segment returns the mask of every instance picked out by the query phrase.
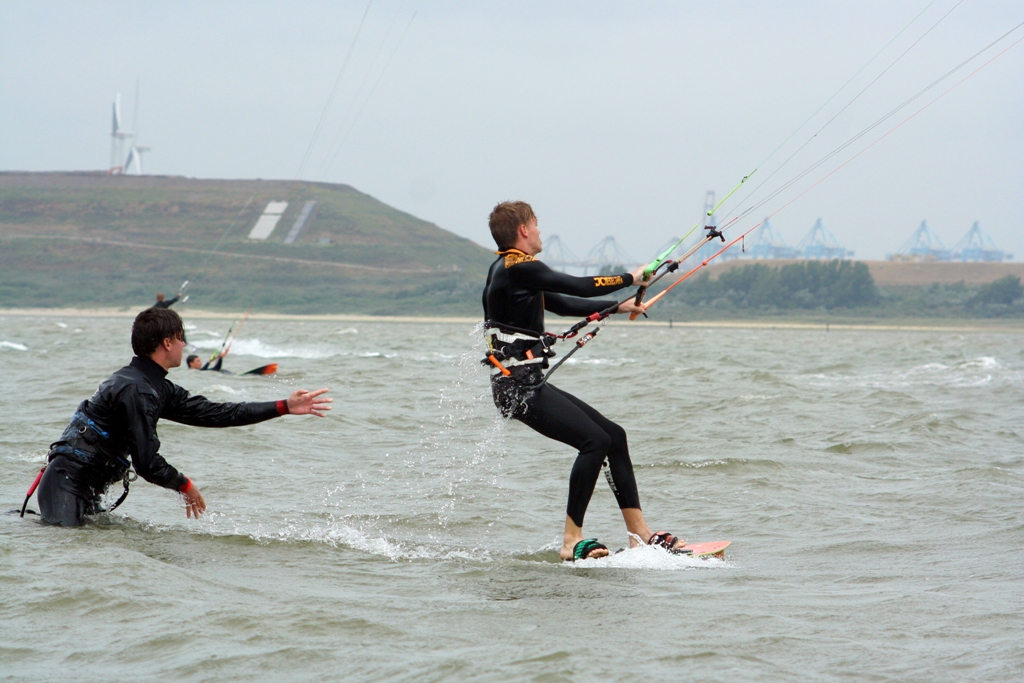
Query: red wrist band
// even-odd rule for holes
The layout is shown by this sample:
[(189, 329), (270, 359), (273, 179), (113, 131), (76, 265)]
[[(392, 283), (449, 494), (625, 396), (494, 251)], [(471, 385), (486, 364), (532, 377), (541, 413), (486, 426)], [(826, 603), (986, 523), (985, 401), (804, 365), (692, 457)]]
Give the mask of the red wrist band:
[(191, 479), (186, 477), (186, 483), (180, 487), (179, 487), (178, 491), (182, 493), (186, 493), (192, 489), (193, 483)]
[(277, 400), (276, 405), (277, 410), (279, 417), (290, 413), (286, 400)]

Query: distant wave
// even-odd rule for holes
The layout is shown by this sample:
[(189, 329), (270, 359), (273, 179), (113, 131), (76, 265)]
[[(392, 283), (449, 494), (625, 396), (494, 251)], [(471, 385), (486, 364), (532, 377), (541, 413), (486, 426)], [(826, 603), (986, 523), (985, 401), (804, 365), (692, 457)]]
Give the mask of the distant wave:
[(214, 384), (207, 387), (206, 390), (211, 390), (218, 391), (231, 394), (238, 395), (242, 394), (243, 392), (229, 386), (221, 384)]
[[(386, 352), (359, 352), (354, 354), (359, 357), (368, 358), (376, 358), (380, 357), (389, 358), (396, 358), (399, 354), (395, 352), (388, 353)], [(337, 354), (338, 355), (352, 355), (347, 353)]]
[(566, 362), (567, 365), (581, 364), (584, 365), (608, 365), (619, 366), (636, 362), (633, 358), (610, 359), (595, 358), (585, 359), (570, 358)]
[(10, 348), (16, 350), (23, 351), (27, 351), (28, 347), (19, 343), (6, 341), (0, 341), (0, 348)]
[[(308, 526), (292, 522), (276, 530), (270, 530), (261, 525), (254, 529), (238, 525), (231, 531), (231, 535), (248, 537), (260, 543), (301, 543), (306, 542), (319, 543), (335, 547), (345, 547), (393, 561), (404, 561), (422, 559), (447, 560), (462, 560), (484, 562), (492, 560), (485, 550), (477, 548), (471, 550), (406, 542), (389, 538), (379, 531), (365, 531), (347, 524), (339, 519), (326, 524), (315, 523)], [(210, 525), (215, 528), (222, 523), (218, 519)]]
[[(324, 359), (348, 354), (340, 350), (309, 346), (298, 346), (280, 347), (264, 343), (258, 339), (241, 339), (234, 342), (231, 347), (231, 355), (243, 355), (269, 359), (282, 358)], [(220, 348), (222, 340), (213, 338), (194, 340), (190, 343), (194, 348), (215, 350)]]
[(814, 384), (825, 386), (845, 384), (870, 388), (893, 390), (922, 386), (943, 386), (966, 387), (979, 386), (991, 383), (995, 379), (1014, 379), (1016, 373), (997, 373), (1004, 368), (994, 357), (982, 356), (950, 364), (938, 362), (927, 363), (904, 370), (864, 375), (814, 374), (809, 376)]

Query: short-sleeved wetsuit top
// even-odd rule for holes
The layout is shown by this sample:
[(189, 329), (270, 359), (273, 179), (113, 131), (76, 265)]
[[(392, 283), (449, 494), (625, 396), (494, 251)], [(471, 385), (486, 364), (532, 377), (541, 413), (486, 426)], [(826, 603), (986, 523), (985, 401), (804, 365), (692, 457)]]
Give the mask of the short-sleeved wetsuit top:
[(517, 249), (498, 252), (499, 257), (490, 267), (482, 300), (486, 320), (536, 332), (539, 336), (544, 333), (544, 310), (563, 316), (586, 316), (618, 304), (615, 299), (594, 299), (593, 297), (610, 294), (633, 284), (631, 273), (607, 276), (576, 277), (556, 271), (537, 259)]

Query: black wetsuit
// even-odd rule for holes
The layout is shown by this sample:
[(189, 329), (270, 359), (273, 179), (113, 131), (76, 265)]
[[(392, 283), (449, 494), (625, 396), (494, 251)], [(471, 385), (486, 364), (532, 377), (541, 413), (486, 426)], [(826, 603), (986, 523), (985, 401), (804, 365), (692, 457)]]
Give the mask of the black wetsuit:
[(155, 302), (152, 308), (169, 308), (180, 299), (180, 295), (172, 298), (172, 299), (160, 301)]
[[(620, 508), (641, 508), (624, 429), (579, 399), (548, 383), (535, 387), (547, 362), (517, 367), (512, 376), (492, 375), (492, 392), (495, 403), (504, 416), (517, 419), (541, 434), (576, 448), (579, 452), (570, 475), (567, 515), (581, 527), (604, 460), (608, 460), (611, 485)], [(544, 335), (544, 310), (564, 316), (584, 317), (615, 305), (617, 300), (590, 298), (612, 293), (632, 284), (632, 274), (591, 277), (576, 277), (558, 272), (517, 249), (499, 253), (500, 258), (491, 265), (483, 295), (485, 320), (535, 332), (539, 336)]]
[(222, 368), (223, 356), (219, 356), (213, 365), (208, 361), (199, 369), (202, 371), (213, 371), (228, 375), (234, 374), (227, 370)]
[(166, 378), (167, 371), (149, 358), (134, 357), (128, 366), (123, 367), (102, 383), (91, 398), (82, 402), (59, 440), (50, 446), (49, 463), (38, 488), (39, 511), (45, 521), (66, 526), (80, 526), (86, 516), (100, 511), (99, 498), (109, 485), (123, 478), (131, 465), (141, 478), (163, 487), (180, 491), (189, 480), (159, 454), (160, 442), (155, 431), (159, 417), (194, 426), (223, 427), (253, 424), (287, 413), (286, 402), (214, 403), (201, 396), (193, 396)]

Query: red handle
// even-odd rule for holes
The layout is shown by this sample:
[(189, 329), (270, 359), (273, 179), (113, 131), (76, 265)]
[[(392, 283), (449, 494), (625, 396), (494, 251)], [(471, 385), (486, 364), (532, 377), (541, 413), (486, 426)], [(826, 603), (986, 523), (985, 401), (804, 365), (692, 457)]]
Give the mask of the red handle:
[(43, 466), (39, 472), (36, 476), (33, 482), (29, 488), (27, 493), (27, 497), (31, 497), (35, 491), (39, 484), (44, 472), (45, 472), (46, 466)]

